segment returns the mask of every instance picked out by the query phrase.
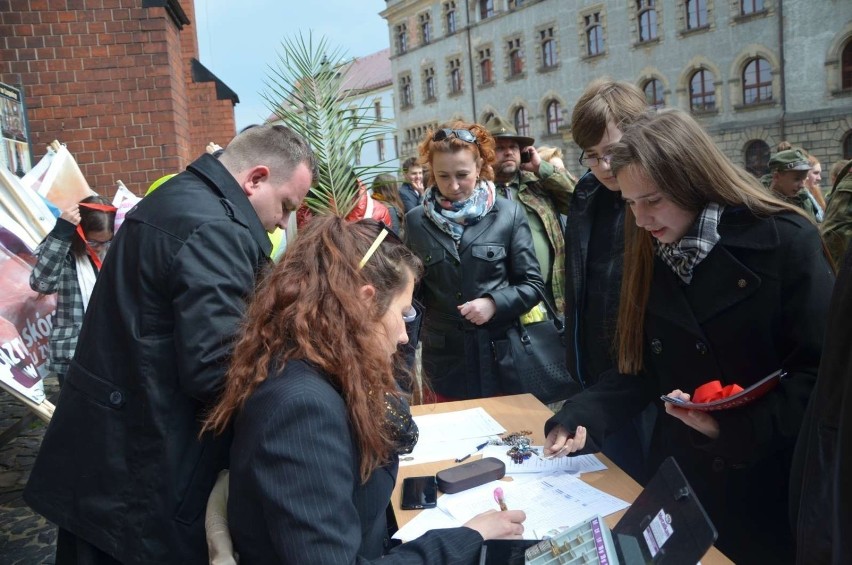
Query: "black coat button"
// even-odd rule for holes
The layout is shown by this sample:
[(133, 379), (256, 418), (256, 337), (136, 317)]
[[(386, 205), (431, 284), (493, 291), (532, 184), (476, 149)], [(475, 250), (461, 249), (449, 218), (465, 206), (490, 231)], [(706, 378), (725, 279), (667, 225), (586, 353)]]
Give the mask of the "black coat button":
[(427, 262), (427, 263), (431, 261), (431, 255), (427, 255), (425, 258), (425, 262)]
[(111, 404), (115, 405), (119, 405), (121, 404), (123, 400), (123, 396), (121, 392), (117, 391), (114, 391), (110, 393), (109, 400)]
[(653, 353), (656, 354), (660, 354), (662, 351), (662, 343), (660, 339), (656, 338), (654, 338), (651, 342), (651, 348)]
[(697, 341), (695, 345), (696, 349), (701, 355), (705, 355), (707, 353), (708, 349), (706, 345), (701, 341)]
[(462, 298), (462, 294), (461, 292), (457, 292), (455, 295), (455, 296), (457, 300), (461, 300)]
[(487, 257), (489, 258), (493, 258), (494, 256), (494, 252), (490, 250), (487, 253)]
[(713, 459), (712, 466), (713, 472), (721, 472), (725, 470), (726, 466), (724, 459), (717, 457)]

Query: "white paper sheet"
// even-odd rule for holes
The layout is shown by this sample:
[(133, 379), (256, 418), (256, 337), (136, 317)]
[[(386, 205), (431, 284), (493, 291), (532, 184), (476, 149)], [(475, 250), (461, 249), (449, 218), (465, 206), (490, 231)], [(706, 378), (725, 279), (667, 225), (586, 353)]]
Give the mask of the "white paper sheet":
[[(506, 454), (510, 447), (503, 446), (493, 446), (489, 445), (480, 452), (483, 457), (492, 457), (500, 459), (506, 466), (506, 475), (538, 473), (567, 472), (578, 476), (585, 472), (592, 472), (608, 469), (594, 454), (547, 459), (534, 455), (520, 464), (516, 463)], [(533, 446), (539, 453), (543, 453), (543, 446)]]
[[(486, 441), (487, 438), (471, 438), (440, 442), (424, 442), (421, 437), (421, 439), (410, 454), (399, 455), (400, 466), (411, 465), (444, 460), (453, 460), (468, 454), (475, 455), (483, 451), (476, 452), (476, 447)], [(471, 461), (469, 459), (464, 462)]]
[(471, 409), (445, 413), (416, 416), (412, 419), (417, 423), (420, 433), (419, 441), (428, 444), (462, 439), (477, 438), (502, 434), (506, 431), (502, 426), (481, 407)]
[(440, 508), (433, 508), (422, 511), (414, 518), (396, 532), (392, 537), (402, 541), (410, 541), (419, 537), (431, 530), (436, 529), (459, 527), (463, 524)]
[(628, 507), (628, 503), (597, 489), (568, 473), (558, 473), (539, 477), (534, 480), (509, 482), (495, 481), (458, 494), (441, 496), (438, 500), (438, 507), (449, 513), (461, 523), (486, 510), (499, 508), (493, 497), (493, 490), (498, 486), (503, 489), (507, 506), (511, 509), (522, 509), (526, 514), (527, 518), (524, 524), (525, 536), (531, 539), (540, 539), (552, 530), (576, 525), (597, 515), (605, 516)]

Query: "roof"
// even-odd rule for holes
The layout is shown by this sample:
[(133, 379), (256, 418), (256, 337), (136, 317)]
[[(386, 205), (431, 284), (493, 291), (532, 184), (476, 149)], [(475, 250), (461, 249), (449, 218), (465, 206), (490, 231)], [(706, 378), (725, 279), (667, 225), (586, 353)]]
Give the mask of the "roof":
[(191, 58), (191, 75), (194, 83), (211, 82), (215, 83), (215, 89), (218, 100), (230, 99), (234, 105), (240, 102), (237, 94), (198, 60), (195, 58)]

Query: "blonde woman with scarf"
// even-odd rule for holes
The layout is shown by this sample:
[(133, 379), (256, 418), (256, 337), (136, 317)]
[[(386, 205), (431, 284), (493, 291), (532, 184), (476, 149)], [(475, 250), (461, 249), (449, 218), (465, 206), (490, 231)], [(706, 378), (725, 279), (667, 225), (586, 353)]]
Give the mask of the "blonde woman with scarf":
[(93, 195), (62, 212), (53, 229), (36, 249), (37, 260), (30, 277), (30, 287), (41, 294), (57, 294), (57, 305), (50, 337), (50, 356), (48, 369), (56, 373), (61, 385), (75, 351), (83, 319), (96, 278), (114, 233), (115, 208), (103, 196)]

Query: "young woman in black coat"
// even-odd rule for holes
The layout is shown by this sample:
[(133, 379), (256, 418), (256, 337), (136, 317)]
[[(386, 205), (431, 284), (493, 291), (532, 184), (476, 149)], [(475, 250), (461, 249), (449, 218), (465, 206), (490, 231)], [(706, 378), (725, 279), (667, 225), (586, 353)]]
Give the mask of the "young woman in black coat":
[(604, 436), (662, 394), (688, 400), (696, 388), (711, 381), (748, 387), (779, 368), (788, 374), (769, 394), (743, 407), (716, 412), (687, 410), (668, 403), (658, 420), (651, 446), (651, 467), (674, 455), (720, 533), (717, 546), (737, 563), (790, 563), (794, 558), (787, 515), (787, 488), (792, 450), (817, 373), (828, 306), (834, 277), (815, 226), (797, 209), (771, 196), (745, 171), (729, 162), (695, 120), (680, 111), (666, 111), (637, 118), (612, 150), (612, 166), (630, 213), (625, 223), (625, 260), (615, 343), (619, 372), (572, 398), (547, 425), (547, 453), (596, 452)]

